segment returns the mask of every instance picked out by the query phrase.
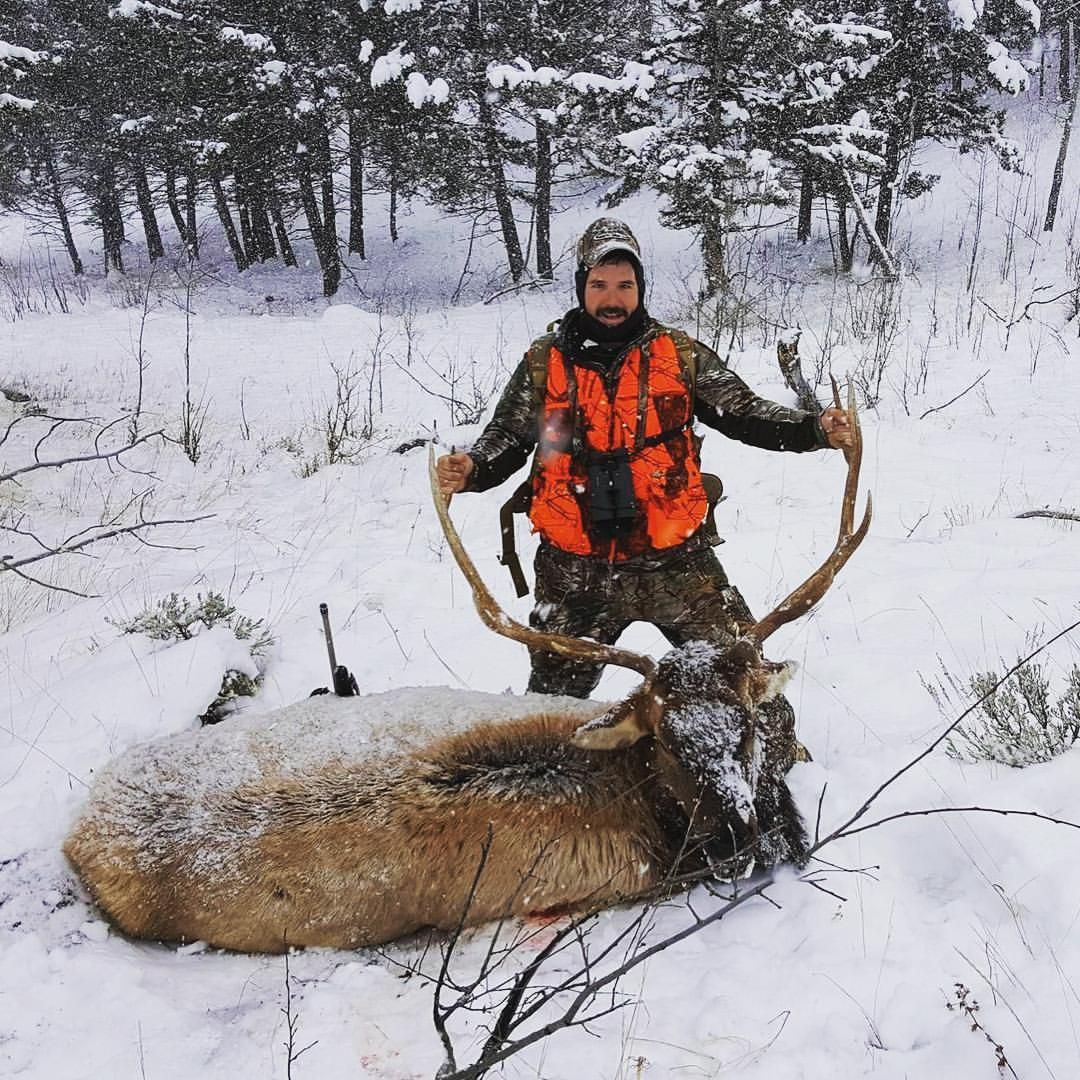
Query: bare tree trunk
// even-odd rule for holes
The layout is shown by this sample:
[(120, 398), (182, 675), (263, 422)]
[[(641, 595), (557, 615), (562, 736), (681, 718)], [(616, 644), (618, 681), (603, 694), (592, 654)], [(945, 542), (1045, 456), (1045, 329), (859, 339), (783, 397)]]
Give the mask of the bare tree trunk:
[(363, 123), (358, 110), (353, 109), (349, 113), (350, 211), (348, 251), (362, 259), (366, 259), (364, 227), (364, 164), (365, 152)]
[(149, 182), (144, 163), (140, 160), (134, 160), (133, 167), (137, 203), (142, 221), (149, 257), (151, 261), (164, 257), (165, 251), (155, 214)]
[(185, 247), (189, 246), (186, 223), (180, 206), (175, 174), (171, 168), (166, 168), (165, 175), (166, 202), (178, 234)]
[(198, 260), (199, 252), (199, 243), (196, 216), (196, 204), (198, 189), (198, 184), (194, 169), (187, 174), (185, 199), (186, 205), (186, 219), (187, 223), (186, 236), (186, 242), (192, 258)]
[(244, 271), (248, 269), (250, 264), (245, 251), (239, 239), (222, 185), (220, 172), (215, 165), (211, 173), (211, 185), (217, 212), (225, 233), (235, 263), (239, 271)]
[(315, 194), (311, 171), (310, 156), (305, 148), (297, 154), (298, 174), (298, 185), (301, 201), (313, 243), (318, 251), (321, 245), (322, 223)]
[(846, 191), (842, 189), (836, 195), (837, 238), (840, 270), (845, 273), (850, 273), (853, 266), (855, 237), (849, 234), (847, 214), (848, 202)]
[[(887, 248), (886, 243), (876, 231), (875, 226), (870, 222), (869, 217), (854, 186), (852, 179), (846, 168), (840, 167), (856, 215), (867, 237), (872, 256), (872, 262), (880, 264), (887, 277), (894, 279), (897, 275), (896, 266)], [(883, 198), (879, 194), (879, 210)]]
[(271, 189), (269, 200), (270, 212), (273, 222), (278, 247), (284, 264), (291, 267), (297, 266), (297, 261), (290, 242), (277, 192)]
[[(894, 204), (895, 188), (899, 176), (900, 166), (900, 141), (898, 132), (894, 129), (889, 132), (886, 145), (885, 162), (880, 182), (875, 218), (872, 229), (866, 221), (862, 223), (867, 232), (871, 246), (870, 257), (872, 264), (888, 260), (887, 251), (890, 239), (892, 213)], [(861, 208), (861, 202), (855, 192), (848, 175), (844, 169), (844, 176), (857, 211)], [(878, 244), (874, 244), (874, 237), (878, 240)], [(875, 237), (869, 235), (872, 230)]]
[(74, 274), (80, 277), (84, 272), (84, 267), (73, 239), (69, 219), (63, 197), (63, 190), (50, 147), (45, 154), (45, 168), (54, 210), (59, 221), (66, 249), (71, 260)]
[[(474, 87), (475, 100), (477, 105), (479, 126), (483, 144), (486, 170), (490, 178), (495, 203), (499, 219), (512, 280), (519, 281), (525, 269), (525, 262), (519, 238), (497, 133), (494, 114), (487, 93), (488, 87), (482, 78)], [(483, 23), (480, 10), (480, 0), (469, 0), (469, 19), (478, 46), (482, 47), (484, 36)]]
[(499, 149), (492, 108), (482, 92), (479, 97), (479, 114), (486, 154), (486, 164), (492, 185), (494, 198), (499, 219), (512, 280), (519, 281), (523, 273), (525, 265), (502, 159)]
[(1072, 22), (1066, 15), (1062, 20), (1060, 28), (1060, 42), (1058, 80), (1059, 97), (1061, 101), (1068, 101), (1071, 97), (1071, 84)]
[[(299, 188), (301, 199), (323, 275), (323, 293), (328, 297), (335, 294), (340, 284), (340, 261), (335, 234), (328, 229), (323, 221), (315, 191), (310, 152), (306, 149), (297, 155)], [(325, 185), (323, 191), (325, 207)]]
[(396, 243), (399, 237), (397, 225), (398, 178), (396, 160), (396, 152), (391, 155), (389, 182), (389, 232), (392, 243)]
[(780, 338), (777, 347), (778, 363), (786, 385), (796, 394), (799, 407), (804, 410), (816, 414), (821, 412), (821, 407), (802, 370), (798, 346), (800, 333), (797, 331), (786, 338)]
[(701, 245), (707, 295), (712, 296), (726, 287), (728, 283), (725, 234), (721, 223), (715, 214), (708, 214), (702, 224)]
[(1080, 79), (1073, 81), (1071, 102), (1065, 118), (1050, 190), (1044, 227), (1044, 231), (1052, 231), (1054, 227), (1062, 185), (1071, 132), (1077, 108), (1078, 90), (1080, 86)]
[(240, 237), (248, 265), (252, 265), (257, 260), (257, 256), (252, 229), (246, 188), (239, 171), (234, 170), (234, 188), (240, 232)]
[(799, 209), (797, 231), (797, 241), (804, 243), (808, 242), (811, 235), (814, 186), (808, 162), (804, 167), (801, 179)]
[(323, 238), (326, 249), (327, 262), (324, 267), (324, 289), (330, 279), (326, 273), (327, 267), (331, 271), (330, 275), (333, 279), (333, 288), (324, 294), (330, 296), (336, 292), (340, 279), (340, 255), (337, 241), (336, 208), (333, 181), (333, 167), (331, 152), (329, 131), (325, 125), (320, 123), (318, 133), (319, 162), (322, 176), (321, 187)]
[(274, 235), (268, 211), (266, 193), (260, 181), (249, 185), (249, 209), (253, 239), (256, 257), (261, 261), (274, 259), (277, 253), (274, 241)]
[(95, 209), (101, 226), (106, 274), (111, 270), (124, 271), (123, 263), (122, 246), (125, 239), (123, 219), (119, 198), (115, 185), (115, 177), (111, 164), (103, 161), (97, 170), (95, 200)]
[(535, 185), (536, 252), (537, 273), (541, 279), (553, 280), (553, 264), (551, 248), (551, 208), (552, 164), (550, 135), (546, 121), (537, 115), (535, 119), (536, 154)]

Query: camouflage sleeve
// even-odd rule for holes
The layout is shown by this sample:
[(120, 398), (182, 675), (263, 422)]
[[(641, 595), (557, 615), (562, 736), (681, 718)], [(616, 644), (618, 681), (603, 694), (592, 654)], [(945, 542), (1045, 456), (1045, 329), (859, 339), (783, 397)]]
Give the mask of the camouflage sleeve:
[(526, 363), (524, 359), (514, 371), (497, 404), (492, 418), (469, 451), (475, 466), (465, 490), (484, 491), (500, 484), (525, 464), (537, 440), (538, 426), (533, 392)]
[(787, 407), (760, 397), (710, 349), (699, 342), (695, 342), (696, 361), (695, 418), (731, 438), (763, 449), (801, 452), (825, 448), (828, 443), (817, 416), (799, 409)]

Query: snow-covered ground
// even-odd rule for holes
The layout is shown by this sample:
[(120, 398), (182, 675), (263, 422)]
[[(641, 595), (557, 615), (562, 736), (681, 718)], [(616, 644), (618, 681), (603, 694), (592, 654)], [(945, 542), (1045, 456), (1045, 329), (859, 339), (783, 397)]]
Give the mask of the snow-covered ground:
[[(489, 401), (533, 335), (573, 302), (568, 261), (554, 286), (483, 301), (501, 269), (494, 248), (473, 257), (462, 304), (448, 305), (464, 265), (468, 231), (417, 206), (399, 251), (376, 239), (373, 259), (328, 307), (311, 270), (198, 279), (186, 320), (182, 284), (159, 272), (144, 316), (145, 270), (71, 298), (70, 309), (0, 320), (0, 385), (25, 389), (48, 415), (112, 420), (134, 408), (144, 356), (142, 432), (179, 431), (189, 353), (191, 397), (206, 413), (197, 465), (173, 442), (150, 441), (110, 468), (100, 461), (32, 474), (0, 495), (46, 543), (107, 519), (144, 492), (148, 519), (200, 519), (113, 541), (28, 570), (87, 598), (0, 579), (0, 1073), (30, 1077), (258, 1078), (287, 1076), (284, 960), (132, 942), (111, 931), (73, 878), (59, 850), (97, 769), (129, 745), (196, 726), (226, 668), (249, 663), (224, 629), (175, 644), (123, 633), (115, 626), (171, 594), (220, 593), (275, 637), (247, 716), (266, 714), (328, 681), (318, 603), (329, 602), (338, 652), (365, 691), (439, 685), (520, 692), (527, 675), (526, 650), (483, 629), (443, 540), (427, 493), (426, 448), (392, 452), (416, 435), (464, 444), (478, 427), (455, 427), (446, 398)], [(816, 611), (770, 638), (768, 654), (800, 663), (789, 693), (813, 759), (790, 776), (803, 813), (825, 833), (924, 748), (964, 706), (943, 717), (922, 682), (1002, 669), (1080, 617), (1077, 524), (1015, 515), (1045, 506), (1076, 512), (1080, 503), (1080, 342), (1068, 299), (1026, 307), (1077, 286), (1066, 265), (1079, 246), (1075, 154), (1055, 235), (1039, 232), (1049, 169), (1033, 159), (1027, 176), (986, 169), (983, 221), (976, 230), (979, 159), (939, 156), (940, 188), (900, 215), (907, 267), (891, 331), (856, 335), (883, 289), (864, 271), (835, 284), (824, 233), (805, 249), (758, 242), (747, 292), (777, 325), (801, 325), (804, 361), (877, 381), (872, 356), (884, 356), (878, 403), (864, 410), (863, 488), (874, 493), (873, 531)], [(999, 1075), (995, 1042), (1018, 1077), (1075, 1077), (1080, 1056), (1080, 831), (1028, 817), (953, 814), (903, 819), (830, 846), (814, 887), (787, 871), (770, 894), (646, 962), (620, 985), (629, 1004), (589, 1028), (561, 1032), (506, 1065), (506, 1075), (552, 1079), (658, 1077), (987, 1079)], [(377, 953), (314, 950), (291, 957), (291, 1008), (298, 1021), (292, 1077), (431, 1078), (442, 1059), (426, 980), (403, 975), (402, 963), (437, 972), (438, 956), (413, 940)], [(729, 495), (718, 511), (722, 562), (755, 609), (763, 613), (814, 568), (834, 542), (845, 468), (839, 454), (771, 455), (710, 435), (703, 454)], [(884, 793), (868, 818), (933, 807), (995, 806), (1078, 820), (1078, 749), (1027, 769), (957, 762), (939, 748)], [(652, 312), (694, 330), (692, 241), (656, 225), (654, 208), (642, 198), (622, 209), (646, 248)], [(495, 557), (502, 490), (455, 499), (452, 513), (482, 573), (510, 614), (527, 615)], [(790, 403), (775, 364), (775, 329), (754, 326), (736, 346), (731, 363), (763, 395)], [(344, 381), (364, 437), (349, 443), (349, 460), (327, 465), (324, 432)], [(674, 932), (721, 902), (701, 889), (654, 911), (649, 941)], [(43, 259), (41, 243), (3, 219), (0, 247), (8, 266)], [(21, 422), (0, 450), (5, 467), (26, 462), (49, 423)], [(1059, 693), (1080, 649), (1075, 632), (1041, 657)], [(41, 448), (43, 459), (88, 452), (87, 436), (68, 424)], [(556, 241), (566, 248), (596, 207), (586, 199), (558, 219)], [(639, 913), (633, 908), (603, 913), (592, 935), (598, 949)], [(484, 1036), (477, 1018), (453, 1028), (462, 1065)], [(487, 937), (472, 932), (457, 959), (462, 974), (481, 962)], [(628, 672), (607, 672), (597, 696), (616, 698), (634, 683)], [(957, 983), (979, 1001), (978, 1028), (955, 1008)], [(660, 634), (635, 626), (626, 643), (661, 655)], [(3, 554), (31, 550), (29, 538), (7, 537)], [(127, 421), (104, 438), (103, 449), (123, 444)], [(18, 410), (0, 398), (0, 432)]]

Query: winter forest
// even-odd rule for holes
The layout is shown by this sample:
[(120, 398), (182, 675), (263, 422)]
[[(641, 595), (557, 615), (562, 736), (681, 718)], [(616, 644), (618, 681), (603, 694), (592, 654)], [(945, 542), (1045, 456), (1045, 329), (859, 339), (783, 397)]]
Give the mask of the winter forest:
[[(399, 204), (414, 197), (500, 237), (510, 280), (553, 277), (552, 214), (576, 189), (603, 182), (609, 203), (646, 188), (663, 196), (665, 224), (699, 233), (707, 288), (715, 293), (731, 275), (725, 259), (734, 219), (756, 207), (798, 206), (797, 240), (807, 241), (816, 207), (829, 217), (838, 270), (851, 271), (862, 226), (872, 260), (886, 264), (895, 203), (930, 190), (940, 177), (912, 166), (912, 149), (929, 139), (963, 152), (986, 147), (1005, 168), (1016, 167), (1021, 149), (1004, 134), (1002, 111), (989, 92), (1020, 93), (1034, 78), (1041, 94), (1070, 100), (1071, 4), (1057, 3), (1041, 14), (1032, 1), (862, 4), (852, 10), (774, 3), (737, 5), (633, 0), (609, 27), (586, 5), (547, 0), (500, 9), (480, 3), (389, 1), (384, 4), (176, 5), (124, 0), (118, 4), (15, 3), (3, 21), (4, 128), (9, 150), (3, 181), (5, 202), (44, 222), (62, 241), (74, 273), (83, 273), (83, 257), (71, 233), (71, 216), (89, 213), (98, 224), (105, 268), (122, 270), (128, 229), (142, 230), (148, 260), (163, 258), (162, 217), (197, 259), (202, 212), (212, 213), (238, 271), (268, 259), (295, 266), (294, 235), (304, 233), (317, 255), (326, 297), (340, 289), (344, 234), (349, 255), (366, 258), (365, 197), (386, 193), (391, 240), (399, 239)], [(1049, 32), (1058, 50), (1030, 73), (1020, 59)], [(1049, 192), (1048, 225), (1054, 220), (1060, 187)]]
[[(198, 0), (2, 0), (0, 41), (0, 1075), (52, 1080), (127, 1076), (149, 1080), (596, 1078), (1071, 1080), (1080, 1061), (1080, 533), (1080, 148), (1080, 5), (1074, 0), (631, 1), (600, 9), (577, 0), (280, 0), (275, 4)], [(624, 219), (641, 242), (648, 313), (706, 343), (764, 399), (816, 412), (850, 393), (863, 430), (858, 516), (872, 492), (870, 532), (817, 604), (768, 638), (765, 657), (794, 662), (787, 690), (805, 753), (786, 778), (810, 839), (807, 865), (676, 876), (632, 902), (470, 921), (497, 839), (431, 855), (394, 851), (405, 894), (424, 892), (452, 864), (472, 882), (461, 918), (369, 947), (243, 950), (130, 938), (99, 907), (63, 853), (65, 839), (112, 761), (136, 761), (103, 819), (112, 823), (170, 798), (226, 802), (269, 760), (277, 793), (309, 782), (315, 808), (342, 804), (367, 827), (383, 813), (320, 784), (333, 769), (370, 776), (407, 804), (417, 778), (397, 769), (407, 747), (527, 715), (528, 652), (502, 630), (530, 613), (500, 557), (500, 510), (514, 486), (454, 496), (448, 513), (501, 615), (484, 615), (433, 504), (427, 458), (475, 441), (529, 344), (574, 304), (575, 242), (598, 216)], [(851, 529), (843, 453), (769, 453), (700, 426), (702, 463), (723, 480), (716, 554), (759, 618), (779, 608)], [(182, 833), (146, 831), (146, 850), (180, 867), (163, 904), (193, 903), (182, 872), (229, 881), (235, 841), (261, 842), (278, 824), (259, 818), (231, 831), (193, 810)], [(606, 668), (596, 702), (633, 702), (639, 668)], [(308, 695), (332, 682), (327, 631), (360, 696)], [(669, 644), (641, 622), (619, 644), (659, 661)], [(511, 526), (528, 581), (537, 540), (519, 515)], [(549, 808), (517, 805), (510, 814), (526, 832)], [(301, 891), (331, 889), (321, 853)], [(604, 707), (563, 702), (584, 724)]]

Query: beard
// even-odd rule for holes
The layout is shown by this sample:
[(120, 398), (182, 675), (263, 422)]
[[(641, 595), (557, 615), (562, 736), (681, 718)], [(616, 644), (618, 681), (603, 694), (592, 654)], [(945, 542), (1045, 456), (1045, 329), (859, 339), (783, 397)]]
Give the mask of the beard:
[[(595, 316), (580, 308), (576, 310), (572, 324), (571, 338), (575, 343), (575, 350), (585, 338), (607, 345), (621, 346), (640, 334), (644, 329), (648, 320), (647, 314), (643, 306), (639, 305), (631, 311), (620, 305), (609, 304), (597, 310)], [(618, 321), (601, 321), (601, 315), (617, 313), (619, 317)]]

